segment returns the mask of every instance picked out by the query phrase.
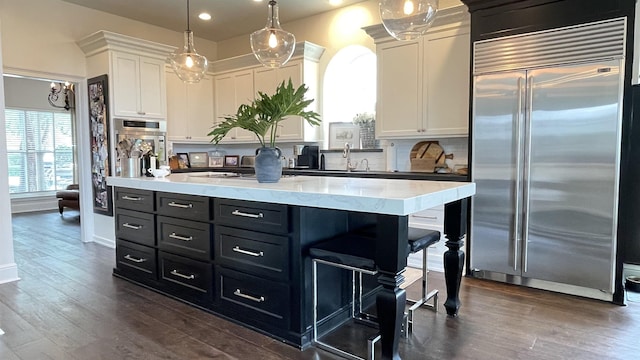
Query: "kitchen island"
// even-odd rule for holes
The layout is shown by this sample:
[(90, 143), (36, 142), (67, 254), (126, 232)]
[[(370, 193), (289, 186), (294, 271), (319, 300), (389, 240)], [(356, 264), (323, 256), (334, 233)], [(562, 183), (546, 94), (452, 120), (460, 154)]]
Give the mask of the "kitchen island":
[[(398, 359), (398, 343), (406, 298), (405, 291), (400, 288), (407, 261), (408, 214), (444, 204), (446, 245), (449, 249), (444, 256), (447, 298), (444, 305), (449, 315), (456, 315), (459, 307), (458, 291), (462, 272), (464, 255), (461, 249), (466, 231), (468, 198), (475, 194), (475, 184), (459, 182), (296, 176), (284, 177), (276, 184), (260, 184), (250, 176), (227, 177), (218, 173), (182, 173), (163, 178), (108, 178), (108, 184), (115, 187), (117, 262), (114, 274), (180, 299), (302, 348), (310, 344), (312, 310), (309, 247), (318, 242), (370, 224), (377, 224), (376, 261), (379, 271), (376, 291), (372, 291), (379, 318), (383, 358)], [(320, 300), (327, 306), (335, 305), (338, 309), (325, 310), (324, 325), (327, 329), (343, 317), (349, 306), (345, 304), (346, 294), (332, 292)]]

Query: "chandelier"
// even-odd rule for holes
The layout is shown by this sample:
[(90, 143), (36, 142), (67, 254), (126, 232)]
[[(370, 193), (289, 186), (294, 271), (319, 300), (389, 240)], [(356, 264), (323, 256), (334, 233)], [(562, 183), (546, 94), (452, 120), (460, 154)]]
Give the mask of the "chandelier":
[(271, 0), (268, 5), (268, 18), (265, 28), (253, 32), (250, 36), (250, 42), (253, 54), (264, 66), (274, 68), (280, 67), (289, 61), (295, 49), (295, 36), (281, 28), (279, 18), (277, 1)]
[(382, 22), (385, 28), (390, 35), (396, 39), (406, 41), (414, 40), (424, 35), (435, 19), (436, 14), (439, 5), (437, 0), (380, 0), (379, 5), (379, 9)]
[(169, 60), (174, 71), (181, 80), (186, 83), (198, 83), (204, 76), (208, 68), (208, 62), (205, 56), (203, 56), (197, 53), (194, 47), (193, 33), (190, 29), (189, 12), (189, 0), (187, 0), (187, 29), (184, 33), (184, 46), (182, 50), (179, 49), (169, 56)]
[[(51, 88), (48, 97), (48, 101), (50, 105), (56, 108), (62, 108), (68, 111), (73, 108), (74, 90), (74, 86), (68, 82), (60, 83), (51, 82)], [(58, 105), (58, 101), (62, 96), (64, 99), (64, 105)]]

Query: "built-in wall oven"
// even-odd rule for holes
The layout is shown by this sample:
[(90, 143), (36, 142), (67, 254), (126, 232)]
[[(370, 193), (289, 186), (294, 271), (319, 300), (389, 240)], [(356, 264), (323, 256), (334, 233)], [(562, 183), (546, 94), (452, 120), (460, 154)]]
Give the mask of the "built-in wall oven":
[[(119, 144), (122, 140), (127, 139), (131, 143), (135, 143), (136, 140), (140, 140), (151, 146), (151, 152), (156, 155), (159, 163), (166, 163), (166, 153), (165, 149), (166, 135), (166, 120), (138, 120), (114, 118), (114, 126), (116, 138), (116, 144)], [(116, 161), (118, 162), (122, 154), (118, 153), (118, 146), (116, 146)], [(117, 170), (121, 168), (116, 162), (116, 175), (119, 175)]]

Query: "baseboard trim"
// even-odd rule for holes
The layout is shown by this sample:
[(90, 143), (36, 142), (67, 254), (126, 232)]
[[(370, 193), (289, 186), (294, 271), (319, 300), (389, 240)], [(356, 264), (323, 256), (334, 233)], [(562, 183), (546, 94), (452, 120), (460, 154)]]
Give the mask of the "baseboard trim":
[(99, 236), (94, 235), (92, 241), (97, 244), (110, 248), (115, 249), (115, 241), (114, 241), (110, 239)]
[(18, 278), (17, 264), (13, 263), (8, 264), (0, 266), (0, 284), (16, 281), (20, 280), (19, 276)]

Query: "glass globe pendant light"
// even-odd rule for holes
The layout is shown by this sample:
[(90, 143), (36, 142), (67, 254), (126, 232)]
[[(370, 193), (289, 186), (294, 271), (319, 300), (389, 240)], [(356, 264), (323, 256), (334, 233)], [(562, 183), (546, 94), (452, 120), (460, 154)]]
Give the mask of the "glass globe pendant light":
[(424, 35), (433, 22), (435, 18), (438, 7), (438, 0), (380, 0), (379, 5), (379, 9), (382, 22), (385, 28), (390, 35), (398, 40), (407, 41), (416, 39)]
[(250, 42), (253, 54), (264, 66), (274, 68), (280, 67), (289, 61), (295, 49), (295, 36), (281, 28), (279, 20), (277, 1), (271, 0), (268, 4), (268, 17), (266, 27), (254, 32), (250, 36)]
[(194, 47), (193, 33), (190, 29), (189, 14), (189, 0), (187, 0), (187, 29), (184, 33), (184, 45), (183, 49), (177, 49), (174, 53), (169, 56), (169, 60), (174, 71), (181, 80), (186, 83), (198, 83), (204, 76), (208, 68), (208, 62), (205, 56), (203, 56), (197, 53)]

